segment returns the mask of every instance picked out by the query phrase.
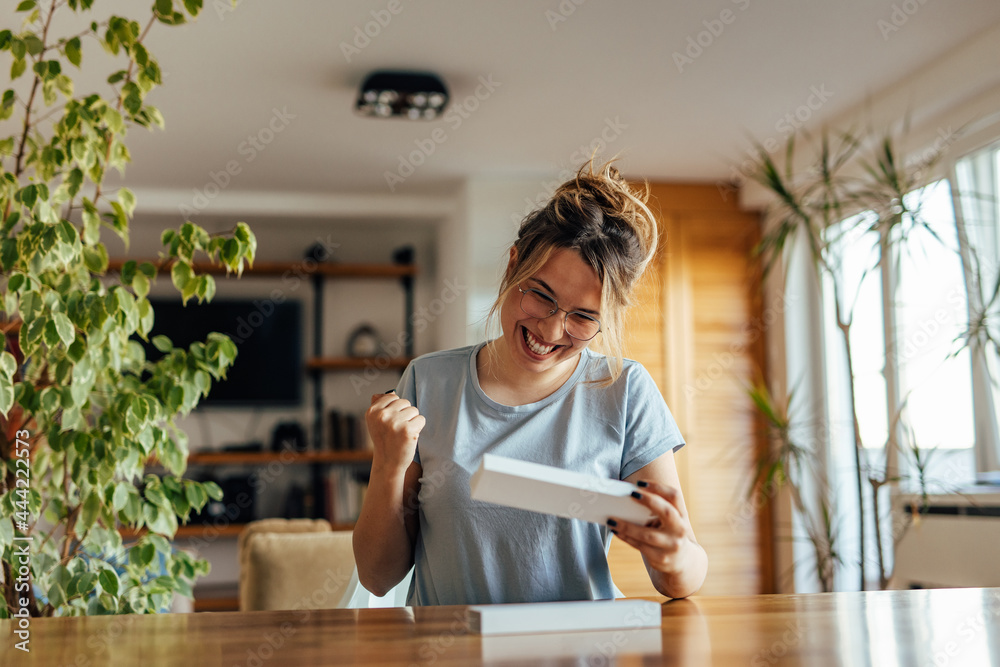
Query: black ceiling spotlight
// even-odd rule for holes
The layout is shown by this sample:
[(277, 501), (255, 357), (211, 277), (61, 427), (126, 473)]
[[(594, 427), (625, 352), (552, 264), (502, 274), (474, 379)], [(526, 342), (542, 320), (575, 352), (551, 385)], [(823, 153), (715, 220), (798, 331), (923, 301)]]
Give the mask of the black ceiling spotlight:
[(449, 101), (448, 91), (441, 79), (436, 74), (419, 72), (385, 71), (376, 71), (369, 75), (362, 84), (355, 106), (356, 111), (361, 115), (381, 118), (402, 117), (414, 120), (438, 118)]

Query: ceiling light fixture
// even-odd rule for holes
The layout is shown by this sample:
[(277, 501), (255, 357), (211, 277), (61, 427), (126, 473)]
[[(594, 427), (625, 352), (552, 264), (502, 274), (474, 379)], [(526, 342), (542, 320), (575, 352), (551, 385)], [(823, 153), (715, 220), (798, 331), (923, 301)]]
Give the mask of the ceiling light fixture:
[(361, 115), (379, 118), (401, 117), (413, 120), (434, 119), (441, 115), (449, 100), (448, 91), (443, 82), (438, 76), (432, 73), (392, 71), (376, 71), (366, 77), (359, 92), (354, 109)]

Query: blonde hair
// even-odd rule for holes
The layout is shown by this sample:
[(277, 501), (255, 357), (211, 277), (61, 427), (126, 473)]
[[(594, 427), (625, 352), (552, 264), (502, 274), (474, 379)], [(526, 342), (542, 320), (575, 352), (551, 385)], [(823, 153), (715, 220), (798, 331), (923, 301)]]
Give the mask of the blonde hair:
[(601, 310), (602, 347), (607, 356), (609, 377), (600, 381), (601, 386), (612, 384), (621, 374), (623, 363), (623, 331), (626, 313), (634, 288), (656, 251), (658, 234), (655, 218), (646, 204), (649, 196), (648, 183), (641, 191), (629, 185), (610, 161), (595, 170), (592, 158), (580, 168), (575, 177), (559, 186), (545, 206), (527, 215), (520, 225), (517, 239), (512, 246), (516, 255), (515, 263), (508, 268), (502, 280), (497, 298), (488, 314), (487, 323), (497, 322), (501, 306), (521, 282), (537, 273), (556, 249), (573, 249), (595, 271), (602, 284)]

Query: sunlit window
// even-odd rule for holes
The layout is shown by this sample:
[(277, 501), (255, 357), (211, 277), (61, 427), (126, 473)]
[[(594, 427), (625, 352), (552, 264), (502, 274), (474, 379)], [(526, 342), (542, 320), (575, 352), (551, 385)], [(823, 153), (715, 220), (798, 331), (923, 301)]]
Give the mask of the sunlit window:
[[(854, 437), (846, 375), (847, 359), (840, 322), (850, 324), (850, 348), (858, 426), (869, 462), (879, 468), (885, 463), (881, 453), (889, 441), (890, 429), (896, 430), (903, 487), (915, 491), (919, 475), (910, 448), (919, 447), (927, 464), (929, 491), (939, 491), (972, 481), (974, 475), (972, 449), (975, 439), (971, 368), (968, 350), (958, 344), (968, 325), (968, 305), (949, 182), (944, 179), (908, 194), (906, 208), (914, 212), (892, 228), (891, 258), (883, 258), (878, 229), (872, 212), (864, 212), (827, 229), (829, 272), (823, 283), (826, 360), (831, 439), (851, 449)], [(887, 350), (896, 367), (897, 400), (890, 406), (886, 370)], [(892, 303), (891, 327), (886, 327), (886, 303)]]
[(831, 403), (829, 412), (833, 420), (832, 437), (853, 442), (853, 426), (847, 389), (839, 369), (847, 368), (846, 352), (843, 335), (837, 320), (850, 324), (850, 347), (854, 376), (855, 402), (862, 444), (869, 449), (885, 447), (888, 433), (885, 378), (882, 372), (885, 360), (882, 307), (882, 282), (878, 269), (880, 252), (878, 232), (872, 229), (872, 214), (866, 213), (848, 219), (828, 229), (830, 273), (824, 283), (825, 329), (828, 382), (839, 390), (829, 392)]
[(898, 361), (901, 399), (905, 405), (903, 427), (908, 441), (924, 449), (970, 449), (974, 443), (971, 371), (968, 349), (962, 349), (956, 355), (957, 343), (968, 325), (968, 309), (949, 183), (943, 180), (911, 193), (906, 199), (907, 206), (919, 211), (915, 220), (907, 220), (900, 231), (903, 238), (899, 244), (899, 282), (896, 293), (896, 357)]

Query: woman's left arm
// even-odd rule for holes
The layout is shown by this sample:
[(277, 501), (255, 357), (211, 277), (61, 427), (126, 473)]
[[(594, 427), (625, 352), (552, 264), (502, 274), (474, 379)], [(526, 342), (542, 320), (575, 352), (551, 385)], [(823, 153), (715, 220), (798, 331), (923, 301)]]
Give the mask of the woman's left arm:
[(645, 525), (634, 524), (617, 518), (611, 530), (622, 540), (640, 551), (653, 585), (663, 595), (673, 598), (683, 598), (695, 593), (704, 583), (708, 564), (706, 552), (695, 539), (682, 493), (673, 453), (668, 452), (626, 478), (628, 482), (639, 485), (637, 501), (649, 508), (656, 518)]

